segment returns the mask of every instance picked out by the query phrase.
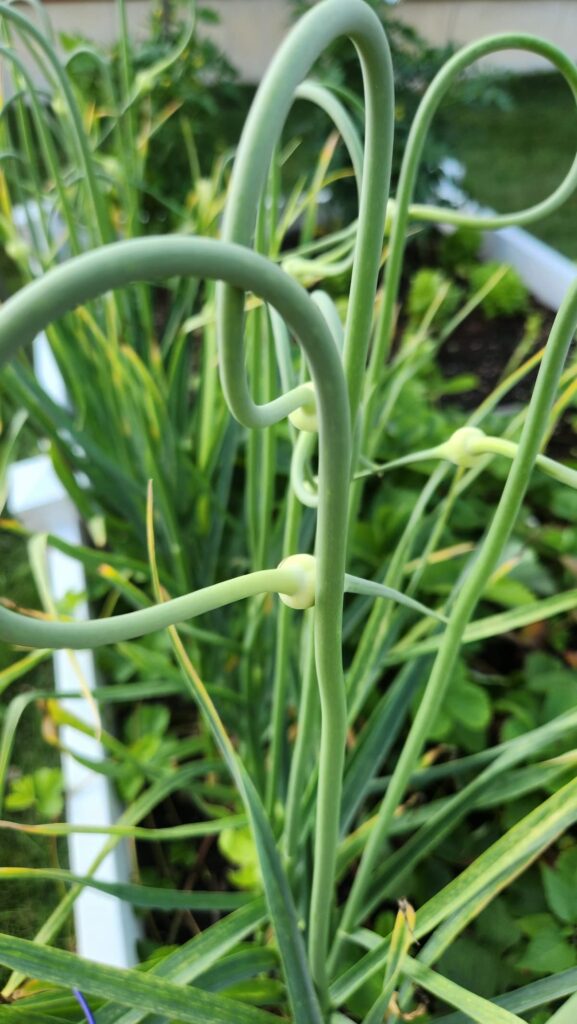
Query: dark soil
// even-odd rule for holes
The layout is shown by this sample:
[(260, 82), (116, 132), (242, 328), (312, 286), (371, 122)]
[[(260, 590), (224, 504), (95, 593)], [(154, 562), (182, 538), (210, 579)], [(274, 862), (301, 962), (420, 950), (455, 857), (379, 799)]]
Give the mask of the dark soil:
[[(437, 357), (441, 373), (448, 379), (464, 373), (474, 374), (477, 379), (477, 386), (473, 389), (457, 395), (447, 396), (443, 401), (457, 405), (468, 412), (475, 409), (492, 391), (502, 377), (505, 366), (522, 339), (526, 320), (524, 315), (488, 319), (481, 311), (477, 311), (465, 320), (440, 350)], [(560, 421), (547, 448), (548, 454), (560, 460), (577, 460), (577, 435), (571, 421), (576, 413), (570, 408)], [(515, 409), (527, 404), (531, 398), (537, 377), (537, 367), (511, 389), (505, 399), (506, 406)], [(533, 349), (525, 358), (546, 344), (555, 318), (554, 313), (533, 302), (531, 312), (539, 312), (543, 320), (541, 331)]]

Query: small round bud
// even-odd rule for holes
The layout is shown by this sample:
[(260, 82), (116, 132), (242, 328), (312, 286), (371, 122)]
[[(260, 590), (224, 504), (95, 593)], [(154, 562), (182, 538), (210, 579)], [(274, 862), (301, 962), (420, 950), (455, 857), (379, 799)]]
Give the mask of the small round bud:
[(437, 450), (439, 456), (446, 459), (456, 465), (465, 468), (473, 468), (482, 457), (482, 452), (475, 450), (476, 445), (485, 435), (481, 429), (472, 426), (458, 429), (445, 443), (439, 446)]
[(318, 420), (316, 402), (316, 397), (313, 382), (309, 382), (304, 385), (310, 392), (311, 396), (311, 401), (302, 405), (293, 412), (289, 414), (289, 420), (298, 430), (314, 433), (318, 433)]
[(291, 595), (279, 593), (280, 600), (291, 608), (302, 610), (307, 609), (313, 606), (315, 602), (316, 576), (316, 560), (314, 556), (302, 553), (289, 556), (280, 563), (278, 568), (294, 569), (299, 583), (298, 591)]

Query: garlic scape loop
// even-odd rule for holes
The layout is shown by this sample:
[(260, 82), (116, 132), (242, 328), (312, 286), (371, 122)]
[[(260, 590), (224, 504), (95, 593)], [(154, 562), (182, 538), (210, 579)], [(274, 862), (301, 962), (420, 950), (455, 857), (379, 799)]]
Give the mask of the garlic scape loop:
[[(348, 484), (348, 459), (340, 457), (351, 449), (346, 386), (338, 353), (323, 316), (306, 292), (280, 269), (260, 255), (231, 243), (191, 237), (170, 236), (142, 238), (109, 245), (69, 260), (24, 287), (0, 308), (0, 366), (51, 322), (77, 306), (127, 284), (187, 275), (227, 281), (238, 290), (254, 292), (275, 308), (302, 345), (309, 361), (319, 372), (319, 393), (324, 399), (324, 474), (333, 492), (340, 496), (339, 509), (346, 507), (346, 488)], [(31, 618), (0, 606), (0, 640), (32, 647), (82, 649), (123, 641), (147, 634), (258, 593), (291, 593), (295, 578), (279, 568), (229, 580), (151, 608), (86, 623), (60, 622)], [(277, 422), (303, 404), (310, 403), (311, 387), (301, 386), (253, 410), (260, 425)], [(227, 348), (227, 338), (221, 342)]]
[(291, 485), (298, 499), (304, 506), (317, 509), (319, 504), (318, 479), (312, 475), (309, 464), (309, 460), (314, 451), (315, 436), (303, 430), (297, 438), (293, 448), (290, 471)]
[[(443, 444), (436, 449), (438, 458), (444, 458), (458, 466), (469, 468), (476, 466), (484, 456), (493, 455), (502, 456), (512, 461), (517, 455), (519, 444), (510, 440), (485, 434), (480, 428), (469, 426), (459, 429)], [(577, 489), (577, 471), (539, 452), (535, 459), (535, 466), (552, 478), (566, 485)]]
[[(469, 432), (464, 439), (465, 457), (469, 459), (473, 465), (486, 455), (500, 455), (512, 461), (516, 456), (519, 448), (519, 444), (504, 438), (487, 435), (475, 428), (462, 428)], [(577, 470), (563, 464), (539, 452), (535, 460), (535, 466), (547, 475), (559, 482), (577, 490)], [(440, 446), (442, 450), (452, 443), (456, 436), (455, 434), (445, 445)], [(475, 429), (475, 434), (469, 433)]]

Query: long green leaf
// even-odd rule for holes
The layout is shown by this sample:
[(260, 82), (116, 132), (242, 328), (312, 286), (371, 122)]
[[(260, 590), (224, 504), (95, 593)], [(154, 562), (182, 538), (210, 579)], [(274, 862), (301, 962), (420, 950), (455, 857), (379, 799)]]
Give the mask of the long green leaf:
[(199, 911), (230, 911), (245, 905), (253, 899), (250, 894), (241, 892), (179, 891), (166, 888), (123, 883), (109, 883), (100, 881), (88, 876), (81, 876), (62, 869), (38, 868), (0, 867), (0, 882), (23, 878), (33, 881), (51, 880), (67, 885), (79, 885), (103, 892), (130, 903), (134, 906), (154, 908), (165, 910), (184, 909)]
[(364, 1019), (362, 1024), (381, 1024), (386, 1015), (393, 995), (396, 989), (399, 976), (403, 973), (406, 956), (413, 941), (413, 931), (415, 923), (414, 909), (406, 902), (399, 909), (393, 930), (385, 974), (383, 990)]
[[(187, 985), (194, 981), (204, 988), (202, 980), (211, 970), (218, 967), (229, 952), (266, 921), (264, 899), (259, 899), (235, 912), (211, 927), (154, 965), (149, 973), (155, 976), (180, 985)], [(112, 1003), (99, 1009), (97, 1016), (97, 1024), (139, 1024), (146, 1015), (145, 1011), (134, 1008), (128, 1010), (122, 1009)]]
[(4, 802), (4, 794), (6, 782), (15, 735), (22, 717), (29, 706), (34, 703), (35, 698), (34, 694), (24, 692), (12, 698), (5, 711), (0, 740), (0, 810)]
[(577, 995), (573, 995), (566, 1003), (557, 1010), (549, 1020), (548, 1024), (574, 1024), (577, 1017)]
[(253, 944), (250, 948), (241, 949), (222, 959), (209, 970), (196, 979), (196, 985), (208, 991), (220, 991), (240, 982), (251, 979), (260, 974), (277, 970), (279, 966), (278, 952), (271, 948), (255, 948)]
[[(501, 635), (553, 617), (573, 609), (577, 606), (577, 588), (563, 593), (471, 622), (465, 630), (462, 643), (466, 644)], [(442, 635), (436, 634), (420, 642), (397, 646), (386, 657), (385, 665), (396, 664), (418, 656), (436, 651), (441, 643)]]
[[(435, 849), (466, 814), (491, 787), (497, 787), (505, 771), (520, 761), (533, 755), (553, 742), (561, 735), (574, 731), (577, 727), (577, 711), (569, 715), (534, 730), (519, 738), (519, 742), (504, 752), (458, 793), (436, 808), (432, 807), (426, 822), (404, 845), (387, 858), (376, 876), (377, 886), (367, 904), (368, 912), (379, 901), (383, 893), (400, 884), (401, 879)], [(502, 805), (508, 799), (504, 783), (501, 795)], [(562, 770), (564, 774), (571, 764), (569, 764)]]
[(2, 1007), (1, 1011), (3, 1024), (70, 1024), (70, 1017), (64, 1018), (38, 1011), (34, 1011), (22, 1005), (14, 1004), (16, 1005)]
[(405, 722), (414, 695), (423, 678), (421, 663), (414, 663), (402, 670), (393, 684), (379, 701), (361, 732), (351, 756), (346, 765), (343, 789), (341, 820), (341, 831), (345, 833), (365, 798), (370, 781), (376, 775), (396, 740)]
[[(520, 874), (553, 842), (577, 821), (577, 780), (575, 778), (519, 822), (481, 855), (462, 873), (428, 901), (417, 913), (416, 938), (420, 939), (491, 885), (495, 895)], [(331, 987), (331, 997), (336, 1005), (341, 1005), (373, 974), (385, 968), (390, 941), (365, 931), (360, 933), (362, 945), (367, 938), (370, 951), (336, 980)]]
[[(290, 1004), (297, 1024), (322, 1024), (321, 1012), (307, 960), (294, 902), (263, 804), (249, 775), (233, 747), (216, 708), (205, 686), (186, 653), (177, 629), (173, 626), (168, 629), (175, 655), (181, 668), (191, 696), (199, 708), (215, 739), (246, 808), (256, 847), (270, 919), (275, 931), (288, 990)], [(155, 554), (152, 484), (149, 484), (147, 505), (147, 538), (154, 590), (157, 601), (162, 599)]]
[(0, 514), (6, 502), (8, 486), (8, 467), (19, 435), (27, 419), (27, 413), (23, 410), (19, 410), (10, 422), (6, 436), (0, 443)]
[[(494, 1000), (495, 1005), (518, 1013), (522, 1013), (545, 1005), (557, 999), (571, 995), (577, 991), (577, 968), (573, 968), (549, 977), (539, 980), (509, 993)], [(470, 1024), (471, 1018), (462, 1012), (458, 1012), (433, 1019), (433, 1024)], [(567, 1024), (573, 1024), (573, 1019)]]
[[(159, 803), (173, 792), (181, 788), (186, 789), (188, 785), (202, 774), (203, 766), (201, 761), (170, 773), (166, 777), (154, 783), (137, 798), (126, 810), (117, 824), (133, 824), (141, 820)], [(75, 900), (82, 891), (82, 886), (74, 886), (63, 898), (41, 927), (34, 940), (39, 944), (46, 944), (57, 934), (71, 913)], [(95, 871), (109, 853), (120, 842), (121, 836), (111, 836), (103, 845), (101, 850), (89, 867), (91, 873)], [(2, 996), (9, 997), (26, 977), (18, 970), (11, 974), (9, 980), (2, 990)]]
[(461, 986), (445, 978), (425, 965), (407, 955), (403, 963), (403, 971), (413, 982), (451, 1005), (462, 1007), (474, 1022), (478, 1024), (526, 1024), (521, 1018), (508, 1010), (497, 1006), (493, 1003), (470, 992)]
[(137, 1007), (146, 1011), (175, 1017), (186, 1024), (277, 1024), (279, 1018), (263, 1011), (244, 1006), (240, 1003), (196, 989), (185, 989), (153, 975), (135, 971), (110, 967), (84, 960), (65, 951), (45, 948), (29, 941), (0, 934), (0, 963), (33, 977), (59, 985), (77, 988), (89, 995), (113, 999), (125, 1006)]
[[(73, 834), (96, 834), (136, 839), (143, 841), (172, 841), (176, 839), (194, 838), (217, 834), (226, 829), (233, 829), (245, 827), (247, 822), (246, 815), (230, 815), (214, 820), (161, 828), (150, 828), (118, 824), (105, 826), (83, 825), (72, 825), (62, 822), (32, 825), (0, 820), (0, 829), (22, 832), (30, 835), (53, 836), (67, 836)], [(219, 762), (204, 762), (207, 770), (214, 764)]]
[[(11, 683), (21, 678), (40, 664), (52, 656), (53, 652), (48, 650), (38, 650), (28, 654), (0, 672), (0, 694), (4, 692)], [(80, 693), (79, 696), (84, 696)]]

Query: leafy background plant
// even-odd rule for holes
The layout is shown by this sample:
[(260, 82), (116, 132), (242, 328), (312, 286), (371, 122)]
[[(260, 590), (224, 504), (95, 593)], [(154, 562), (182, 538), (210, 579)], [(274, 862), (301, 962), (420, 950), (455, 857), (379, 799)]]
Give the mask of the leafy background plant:
[[(49, 333), (72, 399), (72, 412), (57, 410), (40, 395), (25, 361), (5, 375), (6, 400), (24, 400), (33, 423), (50, 437), (54, 460), (91, 529), (93, 543), (77, 552), (89, 571), (92, 598), (106, 612), (146, 606), (153, 600), (144, 511), (145, 481), (155, 478), (157, 547), (162, 584), (171, 595), (279, 558), (289, 509), (298, 521), (288, 484), (293, 435), (285, 424), (258, 439), (228, 425), (216, 378), (212, 288), (178, 284), (87, 308), (69, 317)], [(367, 911), (373, 943), (392, 930), (397, 899), (408, 896), (419, 910), (503, 835), (574, 778), (573, 724), (502, 774), (472, 801), (466, 821), (456, 811), (447, 831), (435, 833), (435, 815), (474, 782), (491, 749), (544, 727), (575, 706), (571, 664), (574, 613), (549, 621), (546, 601), (572, 589), (572, 505), (561, 486), (536, 475), (510, 548), (485, 593), (478, 616), (501, 615), (486, 641), (466, 646), (419, 772), (393, 831), (383, 878), (377, 878)], [(170, 964), (173, 943), (189, 943), (192, 965), (231, 884), (254, 895), (260, 892), (254, 844), (245, 828), (242, 809), (208, 732), (183, 700), (182, 678), (166, 635), (103, 651), (100, 701), (127, 709), (116, 738), (106, 732), (108, 770), (127, 802), (126, 829), (138, 823), (206, 830), (199, 848), (183, 837), (140, 852), (139, 880), (166, 889), (155, 914), (147, 911), (149, 971)], [(438, 358), (472, 304), (478, 315), (513, 312), (524, 319), (527, 297), (507, 269), (471, 270), (474, 242), (461, 234), (442, 244), (431, 269), (418, 270), (409, 283), (391, 360), (380, 376), (380, 399), (387, 416), (376, 426), (370, 458), (381, 463), (442, 441), (464, 420), (462, 409), (446, 400), (478, 385), (471, 371), (457, 382), (444, 380)], [(456, 585), (503, 486), (504, 465), (494, 458), (483, 473), (439, 474), (435, 502), (421, 507), (408, 536), (405, 530), (432, 472), (428, 463), (370, 480), (352, 535), (352, 570), (372, 578), (394, 578), (429, 605), (442, 607)], [(379, 615), (379, 633), (370, 661), (361, 659), (377, 619), (365, 597), (349, 597), (344, 619), (352, 705), (343, 812), (352, 831), (340, 848), (343, 887), (363, 841), (362, 823), (371, 817), (428, 673), (427, 651), (435, 646), (434, 626), (396, 606)], [(561, 841), (543, 811), (541, 858), (516, 880), (516, 864), (502, 865), (512, 884), (439, 954), (436, 969), (485, 998), (575, 966), (572, 911), (563, 901), (575, 854), (570, 832)], [(278, 672), (279, 610), (266, 598), (241, 611), (219, 612), (183, 630), (186, 646), (263, 796), (267, 786), (263, 759), (270, 746), (271, 681)], [(276, 950), (259, 924), (237, 925), (242, 908), (220, 922), (201, 988), (226, 992), (240, 1003), (287, 1008)], [(302, 211), (311, 208), (331, 174), (331, 143), (308, 180), (295, 183), (281, 207), (278, 179), (288, 157), (289, 143), (268, 186), (274, 216), (262, 228), (262, 246), (287, 265), (287, 244), (298, 258), (313, 258), (316, 287), (329, 280), (331, 258), (298, 244)], [(278, 832), (295, 744), (299, 680), (307, 663), (306, 635), (291, 618), (283, 641), (285, 682), (277, 786), (270, 819)], [(109, 156), (126, 123), (127, 90), (114, 69), (117, 118), (96, 119), (92, 147), (110, 231), (118, 225), (120, 201)], [(272, 348), (284, 353), (285, 380), (305, 373), (277, 325), (256, 308), (249, 320), (253, 370), (263, 398), (278, 387)], [(219, 164), (210, 179), (195, 173), (186, 208), (175, 219), (186, 230), (217, 232), (225, 179)], [(360, 965), (356, 988), (336, 980), (352, 1017), (368, 1014), (384, 983)], [(69, 172), (62, 213), (90, 232), (89, 196)], [(295, 887), (302, 907), (308, 896), (312, 785), (301, 804), (303, 869)], [(487, 433), (519, 432), (514, 412), (491, 409), (500, 386), (498, 378), (485, 395)], [(5, 147), (40, 146), (37, 127), (23, 110), (6, 130)], [(530, 372), (538, 336), (526, 330), (508, 368), (521, 379)], [(137, 183), (124, 218), (135, 234), (146, 229), (147, 202)], [(31, 1013), (71, 1012), (68, 996), (59, 992), (26, 1000)], [(170, 912), (171, 891), (208, 890), (208, 898)], [(314, 781), (318, 725), (314, 721), (305, 756), (306, 778)], [(296, 532), (304, 549), (310, 545), (314, 513), (305, 508)], [(72, 76), (82, 118), (87, 121), (86, 84)], [(15, 198), (35, 193), (15, 175), (6, 176)], [(150, 124), (150, 94), (128, 108)], [(47, 723), (62, 723), (62, 711), (51, 701), (45, 711)], [(260, 942), (242, 945), (245, 927), (260, 929)], [(23, 279), (30, 274), (30, 250), (18, 254)], [(137, 145), (128, 157), (142, 177), (144, 165)], [(361, 953), (348, 949), (344, 964), (362, 965)], [(83, 382), (98, 375), (102, 390), (91, 394)], [(73, 470), (86, 472), (88, 488), (75, 485)], [(403, 864), (414, 835), (415, 867)], [(5, 238), (13, 244), (5, 192)], [(63, 902), (55, 920), (64, 923), (70, 903)], [(433, 999), (426, 1020), (444, 1011)], [(526, 625), (516, 616), (529, 608), (534, 618)], [(564, 386), (570, 404), (572, 366)], [(264, 341), (267, 357), (262, 361), (255, 346)], [(49, 264), (41, 244), (32, 254)], [(109, 1005), (109, 1019), (123, 1018)]]

